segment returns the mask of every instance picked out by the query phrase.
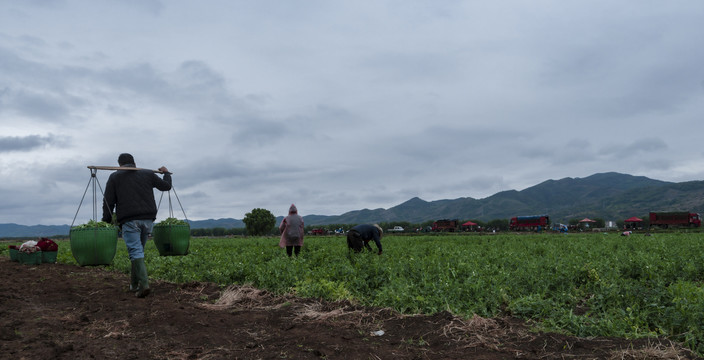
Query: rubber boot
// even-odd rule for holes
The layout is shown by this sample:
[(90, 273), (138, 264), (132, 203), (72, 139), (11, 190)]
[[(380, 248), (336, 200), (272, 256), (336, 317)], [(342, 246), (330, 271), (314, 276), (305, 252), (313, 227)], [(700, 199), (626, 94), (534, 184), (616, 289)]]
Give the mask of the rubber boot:
[(137, 272), (138, 285), (138, 289), (135, 293), (136, 297), (143, 298), (150, 294), (150, 289), (148, 281), (148, 276), (146, 266), (144, 262), (144, 258), (140, 258), (132, 261), (137, 265), (135, 265)]
[(130, 281), (129, 290), (131, 292), (135, 292), (139, 290), (138, 271), (136, 263), (136, 261), (132, 260), (131, 263)]

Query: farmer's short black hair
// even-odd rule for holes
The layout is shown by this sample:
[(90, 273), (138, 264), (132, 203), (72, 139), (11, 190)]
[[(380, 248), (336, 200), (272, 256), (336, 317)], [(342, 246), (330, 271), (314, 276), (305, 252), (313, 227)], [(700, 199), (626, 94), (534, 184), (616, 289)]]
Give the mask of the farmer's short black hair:
[(119, 155), (118, 159), (118, 163), (120, 166), (128, 164), (136, 164), (132, 155), (128, 153), (123, 153)]

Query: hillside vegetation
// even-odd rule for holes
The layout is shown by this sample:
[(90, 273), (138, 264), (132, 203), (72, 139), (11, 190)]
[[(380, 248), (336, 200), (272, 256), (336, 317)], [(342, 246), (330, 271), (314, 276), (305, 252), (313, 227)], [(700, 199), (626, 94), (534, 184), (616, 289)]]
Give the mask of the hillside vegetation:
[[(506, 219), (516, 216), (548, 214), (552, 221), (567, 223), (569, 219), (589, 217), (616, 221), (635, 216), (646, 216), (651, 211), (679, 211), (704, 212), (704, 181), (695, 181), (676, 183), (655, 180), (644, 177), (611, 172), (596, 174), (583, 178), (566, 178), (558, 180), (549, 180), (520, 191), (513, 190), (503, 191), (483, 199), (465, 198), (426, 201), (417, 197), (388, 209), (366, 209), (350, 211), (341, 215), (304, 215), (306, 225), (348, 224), (394, 222), (422, 223), (430, 220), (443, 219), (473, 219), (487, 222), (496, 219)], [(69, 235), (69, 225), (43, 226), (25, 226), (14, 224), (0, 224), (0, 237)], [(189, 221), (192, 229), (205, 228), (244, 228), (242, 220), (228, 218)]]

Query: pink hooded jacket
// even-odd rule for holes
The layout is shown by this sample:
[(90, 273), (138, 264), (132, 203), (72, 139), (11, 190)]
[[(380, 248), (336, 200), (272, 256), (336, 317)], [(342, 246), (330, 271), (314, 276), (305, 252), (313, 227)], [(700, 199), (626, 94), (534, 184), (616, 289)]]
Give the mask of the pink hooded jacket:
[(296, 206), (292, 204), (289, 209), (289, 214), (284, 218), (279, 227), (281, 234), (279, 245), (282, 249), (286, 246), (303, 246), (304, 236), (304, 222), (302, 217), (298, 215)]

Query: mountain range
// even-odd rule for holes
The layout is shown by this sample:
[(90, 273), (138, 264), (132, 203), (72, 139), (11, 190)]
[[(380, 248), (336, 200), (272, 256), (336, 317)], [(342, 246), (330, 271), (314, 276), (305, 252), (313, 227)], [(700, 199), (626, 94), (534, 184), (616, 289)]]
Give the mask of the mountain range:
[[(548, 180), (520, 191), (513, 190), (503, 191), (482, 199), (468, 197), (449, 200), (426, 201), (415, 197), (389, 209), (364, 209), (333, 216), (321, 215), (304, 215), (305, 225), (349, 224), (402, 221), (420, 223), (436, 219), (452, 219), (489, 221), (495, 219), (507, 219), (515, 216), (548, 214), (552, 221), (566, 222), (570, 219), (586, 217), (617, 221), (634, 216), (644, 217), (651, 211), (688, 211), (700, 213), (704, 211), (704, 181), (669, 182), (613, 172), (595, 174), (584, 178), (565, 178), (558, 180)], [(69, 225), (40, 225), (28, 226), (13, 224), (0, 224), (0, 237), (47, 236), (69, 234)], [(191, 228), (244, 228), (242, 220), (225, 218), (193, 221), (189, 220)], [(282, 220), (278, 216), (277, 223)]]
[(677, 183), (655, 180), (646, 177), (611, 172), (595, 174), (584, 178), (565, 178), (558, 180), (549, 180), (520, 191), (513, 190), (503, 191), (483, 199), (461, 198), (450, 200), (425, 201), (416, 197), (389, 209), (361, 210), (353, 211), (337, 216), (322, 216), (310, 215), (305, 217), (306, 224), (336, 224), (404, 221), (419, 223), (429, 220), (447, 218), (452, 219), (489, 221), (495, 219), (507, 219), (515, 216), (548, 214), (552, 221), (566, 222), (570, 219), (586, 217), (617, 221), (634, 216), (646, 216), (651, 211), (685, 211), (700, 212), (704, 211), (704, 181), (693, 181)]

